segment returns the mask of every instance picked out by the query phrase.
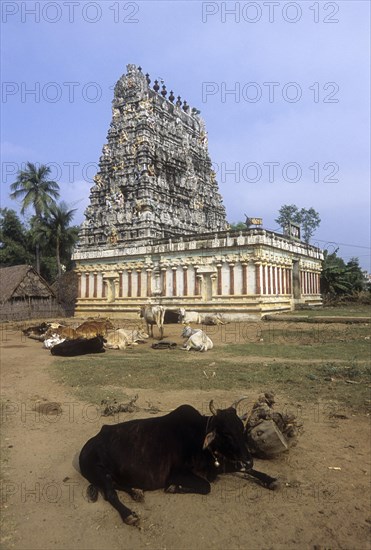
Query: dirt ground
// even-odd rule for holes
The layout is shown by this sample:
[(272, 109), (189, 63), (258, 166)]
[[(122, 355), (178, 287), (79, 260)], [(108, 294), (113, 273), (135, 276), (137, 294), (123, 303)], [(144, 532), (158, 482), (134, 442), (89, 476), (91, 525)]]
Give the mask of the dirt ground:
[[(371, 521), (369, 496), (370, 462), (370, 427), (368, 415), (340, 409), (344, 413), (336, 418), (329, 418), (327, 403), (291, 403), (284, 394), (277, 395), (277, 408), (300, 408), (305, 430), (297, 446), (273, 461), (256, 460), (254, 467), (280, 479), (281, 487), (273, 492), (233, 475), (221, 477), (212, 487), (210, 495), (172, 495), (157, 491), (146, 493), (145, 503), (131, 502), (128, 495), (121, 493), (120, 498), (141, 516), (140, 529), (123, 525), (116, 511), (100, 497), (95, 505), (86, 501), (85, 494), (87, 483), (73, 467), (73, 458), (88, 438), (96, 434), (102, 424), (149, 416), (143, 411), (103, 419), (95, 407), (78, 400), (50, 376), (50, 366), (56, 359), (37, 342), (21, 338), (20, 332), (12, 331), (4, 334), (1, 343), (2, 476), (2, 547), (27, 550), (71, 549), (190, 549), (203, 547), (213, 549), (355, 549), (364, 550), (371, 548), (370, 535)], [(206, 413), (209, 400), (213, 398), (220, 407), (226, 406), (240, 396), (236, 391), (167, 391), (137, 389), (129, 392), (139, 394), (138, 405), (144, 408), (147, 401), (158, 407), (163, 414), (183, 403), (189, 403)], [(60, 402), (61, 409), (56, 415), (46, 415), (33, 410), (36, 402)], [(253, 402), (258, 394), (254, 389), (247, 393)]]

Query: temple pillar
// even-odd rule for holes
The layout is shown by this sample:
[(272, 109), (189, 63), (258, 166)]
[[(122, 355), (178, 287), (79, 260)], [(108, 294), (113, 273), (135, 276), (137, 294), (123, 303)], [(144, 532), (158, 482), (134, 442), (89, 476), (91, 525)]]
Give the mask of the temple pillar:
[(132, 297), (132, 270), (130, 269), (129, 268), (127, 272), (128, 276), (128, 297)]
[(262, 272), (262, 266), (259, 262), (255, 262), (255, 294), (260, 295), (261, 293)]
[(216, 265), (217, 269), (217, 295), (222, 295), (222, 265), (223, 264), (219, 263)]
[(141, 279), (142, 271), (141, 269), (137, 269), (137, 297), (141, 297)]
[(264, 274), (263, 283), (263, 294), (271, 294), (272, 292), (272, 266), (270, 265), (267, 265), (263, 266), (263, 276)]
[(89, 272), (86, 272), (85, 275), (85, 298), (88, 298), (89, 296), (89, 280), (90, 276)]
[(277, 295), (278, 291), (277, 278), (277, 268), (276, 266), (272, 266), (272, 294)]
[(82, 286), (81, 273), (78, 273), (78, 298), (82, 298)]
[(290, 268), (286, 271), (288, 271), (287, 276), (288, 274), (287, 282), (288, 295), (292, 295), (292, 282), (293, 272), (292, 268)]
[(242, 267), (242, 294), (245, 295), (247, 294), (247, 265), (246, 261), (241, 263)]
[(216, 296), (217, 292), (217, 283), (218, 279), (217, 274), (214, 274), (210, 276), (211, 280), (211, 293), (212, 297)]
[(97, 272), (94, 272), (93, 277), (93, 297), (96, 298), (97, 298)]
[(196, 296), (200, 295), (200, 281), (199, 276), (197, 273), (197, 269), (195, 266), (194, 271), (194, 278), (195, 276), (194, 285), (194, 295)]
[(115, 301), (116, 297), (120, 296), (119, 295), (119, 279), (117, 278), (113, 280), (113, 287), (114, 289), (113, 300), (111, 301)]
[(166, 296), (167, 274), (167, 268), (165, 267), (161, 267), (161, 294), (162, 296)]
[(229, 293), (230, 295), (234, 295), (234, 268), (235, 264), (234, 263), (230, 263), (232, 264), (229, 264)]
[(172, 296), (177, 296), (177, 268), (178, 267), (174, 266), (172, 268)]
[(183, 296), (187, 296), (188, 294), (188, 266), (183, 266)]
[(121, 271), (119, 271), (119, 283), (118, 294), (119, 298), (122, 298), (123, 296), (123, 272)]
[(150, 297), (152, 293), (151, 283), (152, 281), (152, 269), (148, 268), (146, 269), (147, 275), (147, 285), (146, 293), (147, 297)]

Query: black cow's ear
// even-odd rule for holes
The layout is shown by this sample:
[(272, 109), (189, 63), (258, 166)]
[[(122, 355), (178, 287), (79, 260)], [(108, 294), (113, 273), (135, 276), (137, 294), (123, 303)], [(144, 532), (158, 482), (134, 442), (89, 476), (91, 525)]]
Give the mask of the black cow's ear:
[(205, 450), (212, 442), (215, 438), (216, 434), (216, 431), (214, 430), (206, 434), (203, 445), (203, 450)]

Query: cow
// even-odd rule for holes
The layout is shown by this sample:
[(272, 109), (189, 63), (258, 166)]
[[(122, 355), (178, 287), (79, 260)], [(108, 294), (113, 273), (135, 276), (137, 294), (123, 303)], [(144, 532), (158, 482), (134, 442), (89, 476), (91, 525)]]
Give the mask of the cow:
[(70, 339), (77, 339), (77, 337), (75, 329), (68, 326), (60, 325), (55, 328), (49, 327), (44, 336), (43, 345), (44, 348), (49, 350), (56, 345)]
[(192, 349), (203, 352), (213, 348), (213, 344), (212, 340), (208, 337), (206, 333), (200, 329), (193, 329), (189, 326), (185, 326), (183, 330), (181, 336), (188, 339), (187, 340), (182, 347), (188, 351)]
[(126, 491), (134, 500), (144, 500), (143, 491), (163, 489), (169, 493), (195, 493), (206, 495), (211, 491), (211, 484), (222, 471), (244, 472), (256, 478), (268, 488), (273, 488), (277, 480), (253, 469), (253, 459), (245, 443), (243, 421), (237, 416), (236, 405), (222, 410), (216, 410), (212, 400), (209, 405), (211, 416), (203, 416), (196, 409), (189, 405), (182, 405), (166, 415), (156, 418), (136, 419), (114, 425), (104, 425), (99, 432), (84, 445), (79, 456), (79, 466), (81, 474), (91, 483), (87, 490), (88, 499), (93, 502), (97, 501), (98, 491), (102, 492), (104, 497), (119, 513), (123, 522), (135, 526), (139, 521), (137, 514), (127, 507), (119, 500), (116, 489)]
[(189, 324), (193, 323), (198, 324), (213, 325), (217, 325), (226, 324), (221, 313), (199, 313), (195, 311), (187, 311), (183, 308), (179, 308), (180, 322), (184, 324)]
[(131, 330), (123, 329), (118, 329), (114, 331), (108, 331), (104, 339), (104, 347), (108, 349), (117, 349), (122, 350), (126, 349), (126, 347), (143, 341), (150, 337), (144, 331), (139, 328)]
[(105, 351), (103, 345), (103, 336), (96, 336), (95, 337), (86, 339), (85, 338), (81, 338), (70, 340), (66, 340), (52, 347), (50, 351), (52, 355), (65, 356), (67, 357), (81, 355), (95, 353), (100, 353)]
[(92, 320), (86, 321), (80, 325), (76, 329), (76, 333), (77, 337), (90, 338), (97, 336), (105, 336), (108, 330), (114, 328), (112, 322), (108, 319), (101, 320)]
[(146, 323), (148, 333), (153, 339), (153, 326), (155, 323), (159, 330), (160, 334), (160, 340), (164, 339), (163, 338), (163, 328), (164, 322), (165, 310), (164, 306), (147, 304), (147, 305), (140, 307), (140, 317), (143, 318)]
[(60, 344), (66, 340), (67, 339), (56, 334), (54, 334), (44, 339), (43, 344), (43, 348), (50, 350), (56, 345)]
[(70, 326), (60, 325), (57, 327), (49, 327), (45, 334), (45, 340), (58, 336), (61, 338), (68, 339), (76, 339), (78, 336), (76, 332), (76, 329)]
[(58, 327), (63, 326), (58, 323), (42, 322), (41, 324), (36, 326), (32, 326), (22, 330), (23, 334), (28, 337), (40, 341), (44, 341), (48, 330), (52, 329), (56, 329)]
[(211, 314), (207, 314), (201, 315), (201, 323), (205, 325), (223, 325), (227, 323), (223, 320), (223, 318), (222, 314), (218, 313), (215, 313)]
[(184, 324), (188, 324), (192, 323), (199, 324), (202, 322), (201, 316), (198, 312), (194, 311), (187, 311), (183, 308), (179, 308), (180, 314), (180, 322)]

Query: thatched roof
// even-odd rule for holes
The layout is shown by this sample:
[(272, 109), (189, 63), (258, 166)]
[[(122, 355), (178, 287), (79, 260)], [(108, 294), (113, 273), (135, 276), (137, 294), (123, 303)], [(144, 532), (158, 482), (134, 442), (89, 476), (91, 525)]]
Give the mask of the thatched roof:
[(4, 303), (12, 298), (33, 297), (55, 297), (54, 293), (45, 280), (36, 272), (32, 266), (24, 264), (10, 267), (0, 268), (0, 302)]

